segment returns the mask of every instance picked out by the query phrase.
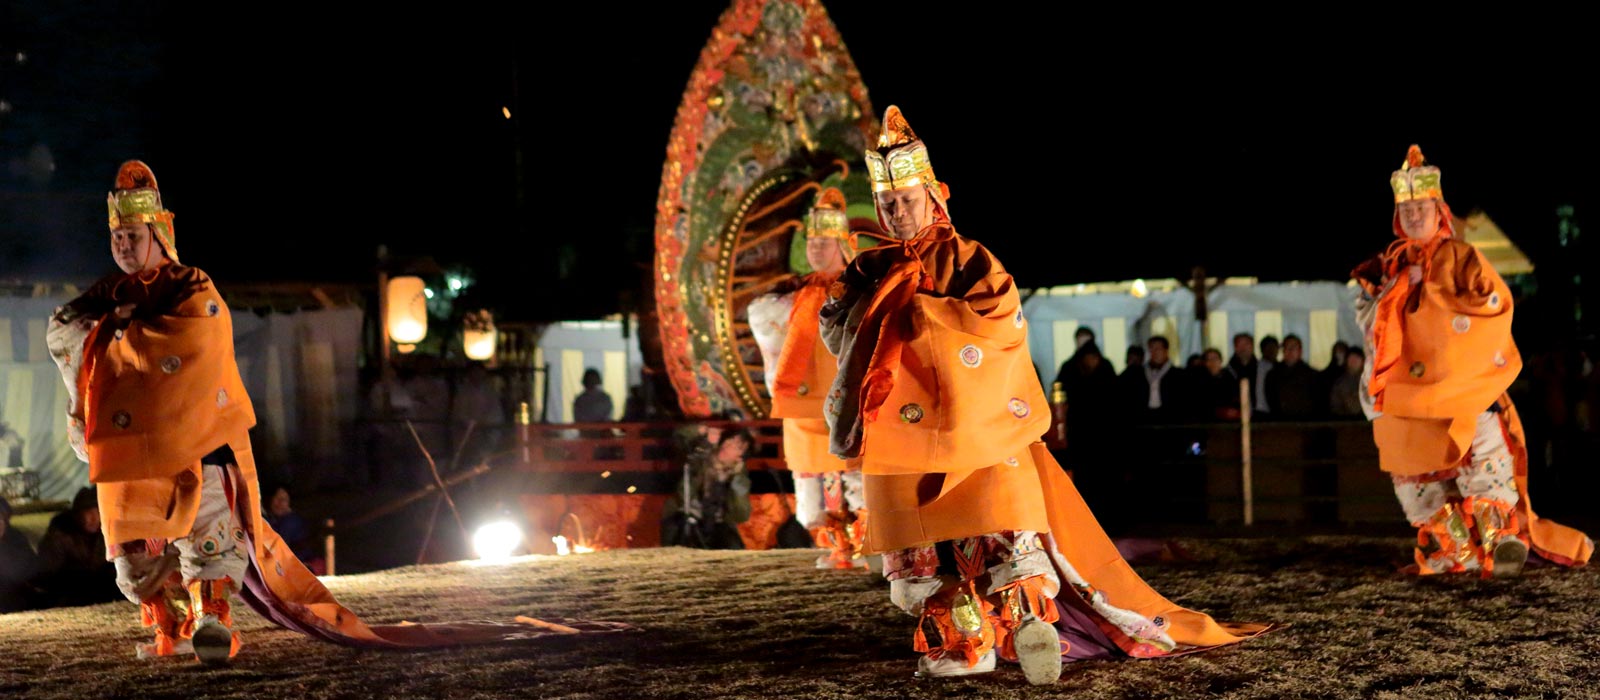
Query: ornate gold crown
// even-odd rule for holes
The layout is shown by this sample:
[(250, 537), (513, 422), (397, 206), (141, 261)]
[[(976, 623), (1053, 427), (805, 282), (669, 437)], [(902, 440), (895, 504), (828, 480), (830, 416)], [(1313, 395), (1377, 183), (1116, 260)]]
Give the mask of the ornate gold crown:
[(1396, 203), (1421, 199), (1443, 199), (1440, 183), (1441, 175), (1439, 168), (1425, 164), (1425, 160), (1419, 146), (1413, 144), (1408, 150), (1406, 159), (1398, 170), (1392, 174), (1391, 181)]
[(155, 176), (149, 167), (141, 161), (131, 160), (122, 164), (117, 174), (113, 190), (107, 197), (109, 229), (115, 230), (126, 223), (149, 223), (155, 231), (155, 237), (169, 258), (174, 262), (178, 262), (172, 223), (174, 214), (163, 207)]
[(805, 234), (807, 238), (825, 238), (848, 239), (850, 235), (849, 219), (846, 213), (846, 201), (842, 192), (837, 188), (830, 187), (820, 192), (807, 218)]
[(841, 190), (830, 187), (821, 191), (806, 218), (805, 225), (805, 235), (807, 239), (816, 238), (829, 238), (838, 240), (840, 248), (847, 262), (852, 260), (856, 252), (852, 240), (846, 200)]
[(873, 191), (878, 192), (920, 185), (934, 186), (938, 184), (933, 172), (926, 147), (916, 136), (898, 107), (892, 105), (886, 110), (877, 149), (866, 151), (865, 158)]

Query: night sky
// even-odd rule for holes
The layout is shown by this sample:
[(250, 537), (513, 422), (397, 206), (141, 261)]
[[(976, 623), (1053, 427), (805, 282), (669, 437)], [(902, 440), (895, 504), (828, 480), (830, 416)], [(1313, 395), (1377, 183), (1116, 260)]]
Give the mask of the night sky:
[[(108, 270), (102, 202), (118, 161), (141, 156), (160, 178), (185, 261), (228, 280), (369, 281), (378, 247), (472, 265), (487, 292), (514, 297), (523, 315), (574, 318), (618, 310), (650, 257), (653, 210), (667, 137), (681, 91), (724, 3), (578, 4), (467, 15), (369, 13), (346, 9), (256, 5), (256, 12), (158, 2), (88, 9), (37, 0), (0, 4), (0, 59), (24, 50), (26, 63), (1, 62), (0, 197), (0, 278), (90, 279)], [(886, 16), (887, 3), (835, 2), (829, 6), (878, 109), (897, 103), (929, 147), (935, 169), (950, 188), (957, 229), (993, 249), (1024, 287), (1184, 274), (1197, 262), (1218, 274), (1280, 279), (1336, 279), (1390, 241), (1388, 176), (1414, 141), (1443, 169), (1446, 198), (1459, 215), (1483, 208), (1540, 265), (1557, 260), (1555, 208), (1567, 203), (1595, 227), (1594, 124), (1592, 59), (1547, 30), (1530, 49), (1487, 31), (1488, 17), (1442, 46), (1405, 47), (1390, 24), (1318, 39), (1300, 28), (1272, 35), (1222, 16), (1158, 31), (1140, 22), (970, 6), (962, 15), (927, 10)], [(57, 167), (46, 182), (29, 180), (24, 161), (39, 143), (47, 144)], [(521, 128), (526, 213), (517, 221), (516, 127)]]

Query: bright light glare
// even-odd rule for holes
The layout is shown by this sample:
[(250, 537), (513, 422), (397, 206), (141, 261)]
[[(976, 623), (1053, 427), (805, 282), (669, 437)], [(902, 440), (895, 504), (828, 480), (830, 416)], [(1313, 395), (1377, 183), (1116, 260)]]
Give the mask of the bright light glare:
[(489, 523), (480, 527), (473, 536), (473, 547), (480, 559), (489, 560), (507, 560), (522, 543), (523, 533), (515, 524), (503, 520)]

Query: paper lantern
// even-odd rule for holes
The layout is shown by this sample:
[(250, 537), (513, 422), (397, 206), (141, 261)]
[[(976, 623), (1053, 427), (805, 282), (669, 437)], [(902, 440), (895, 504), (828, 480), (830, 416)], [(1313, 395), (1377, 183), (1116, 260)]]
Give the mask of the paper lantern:
[(497, 332), (493, 327), (486, 330), (476, 330), (468, 329), (463, 332), (463, 342), (465, 354), (469, 359), (477, 361), (486, 361), (494, 357), (497, 341)]
[(386, 326), (390, 338), (397, 344), (413, 345), (426, 338), (427, 326), (427, 313), (424, 281), (420, 277), (410, 276), (392, 278), (388, 283), (387, 296)]
[(464, 320), (463, 341), (464, 352), (469, 359), (477, 361), (487, 361), (493, 357), (496, 350), (498, 338), (491, 314), (486, 309), (467, 315)]

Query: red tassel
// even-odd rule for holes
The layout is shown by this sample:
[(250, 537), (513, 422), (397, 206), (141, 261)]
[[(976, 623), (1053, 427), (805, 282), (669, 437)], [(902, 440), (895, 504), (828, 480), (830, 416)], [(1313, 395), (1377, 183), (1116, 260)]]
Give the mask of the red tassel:
[(1422, 166), (1425, 161), (1421, 150), (1418, 145), (1413, 144), (1409, 147), (1406, 159), (1408, 169)]

